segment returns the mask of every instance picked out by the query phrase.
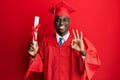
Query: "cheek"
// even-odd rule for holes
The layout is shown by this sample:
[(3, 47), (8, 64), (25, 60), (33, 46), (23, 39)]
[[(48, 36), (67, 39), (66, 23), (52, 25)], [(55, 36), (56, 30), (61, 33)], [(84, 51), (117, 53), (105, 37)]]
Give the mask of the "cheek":
[(58, 22), (55, 23), (57, 27), (58, 26), (61, 24)]
[(59, 27), (59, 23), (55, 22), (54, 24), (55, 26), (53, 27), (58, 28)]
[(71, 23), (67, 22), (65, 24), (68, 28), (70, 24)]

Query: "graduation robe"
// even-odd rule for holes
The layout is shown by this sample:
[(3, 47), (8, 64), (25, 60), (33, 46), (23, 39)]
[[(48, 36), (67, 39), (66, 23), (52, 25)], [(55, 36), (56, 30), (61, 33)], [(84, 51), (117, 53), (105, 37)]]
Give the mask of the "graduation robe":
[[(39, 46), (40, 47), (39, 51), (33, 61), (32, 59), (30, 62), (29, 68), (25, 76), (25, 78), (29, 77), (30, 76), (32, 72), (44, 73), (44, 80), (91, 80), (95, 72), (100, 65), (101, 63), (97, 54), (96, 55), (96, 50), (92, 44), (88, 39), (84, 37), (84, 43), (86, 51), (86, 56), (83, 62), (82, 58), (80, 52), (79, 52), (75, 50), (70, 47), (70, 43), (73, 38), (73, 35), (70, 35), (67, 41), (66, 41), (61, 45), (63, 46), (59, 46), (58, 41), (57, 43), (56, 36), (54, 35), (52, 35), (48, 37), (43, 39), (43, 40)], [(42, 78), (38, 79), (41, 80), (41, 79)]]

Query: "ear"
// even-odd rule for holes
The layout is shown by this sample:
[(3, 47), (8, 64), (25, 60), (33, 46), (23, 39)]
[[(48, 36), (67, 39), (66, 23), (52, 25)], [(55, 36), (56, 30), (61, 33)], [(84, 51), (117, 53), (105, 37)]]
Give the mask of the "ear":
[(69, 18), (69, 27), (71, 24), (71, 20)]
[(56, 27), (56, 23), (54, 18), (53, 25), (54, 23), (54, 27)]

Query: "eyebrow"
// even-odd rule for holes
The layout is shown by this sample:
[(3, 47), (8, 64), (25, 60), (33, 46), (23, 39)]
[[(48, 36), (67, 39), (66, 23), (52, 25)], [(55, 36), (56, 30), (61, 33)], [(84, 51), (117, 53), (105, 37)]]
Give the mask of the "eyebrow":
[(55, 16), (58, 17), (64, 17), (69, 18), (66, 16)]
[[(55, 17), (55, 19), (59, 19), (61, 17), (57, 16), (59, 17)], [(70, 19), (68, 17), (64, 17), (63, 19)]]

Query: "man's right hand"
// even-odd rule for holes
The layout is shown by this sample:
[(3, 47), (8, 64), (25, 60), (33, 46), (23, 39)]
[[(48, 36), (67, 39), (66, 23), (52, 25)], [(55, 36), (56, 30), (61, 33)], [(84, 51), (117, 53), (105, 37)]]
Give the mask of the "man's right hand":
[(38, 51), (39, 46), (38, 45), (38, 41), (34, 47), (34, 45), (32, 41), (28, 47), (28, 52), (31, 56), (33, 59), (35, 57)]

